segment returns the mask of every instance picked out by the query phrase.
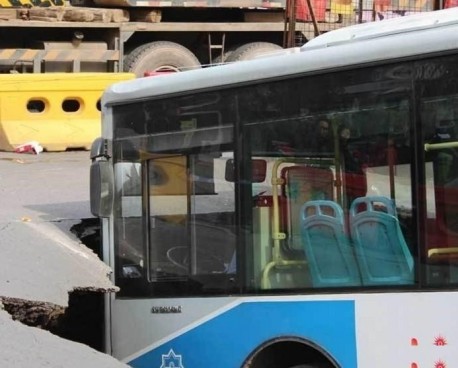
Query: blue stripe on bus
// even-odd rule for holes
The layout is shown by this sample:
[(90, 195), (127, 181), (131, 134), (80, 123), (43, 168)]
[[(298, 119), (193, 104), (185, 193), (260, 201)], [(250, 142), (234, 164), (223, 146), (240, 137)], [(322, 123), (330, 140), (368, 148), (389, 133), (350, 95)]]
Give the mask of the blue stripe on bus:
[(221, 368), (230, 368), (241, 367), (246, 358), (259, 346), (267, 341), (281, 336), (296, 337), (307, 339), (328, 352), (342, 368), (357, 368), (356, 347), (355, 314), (354, 301), (310, 301), (304, 302), (292, 301), (290, 302), (245, 302), (192, 329), (135, 359), (128, 363), (134, 368), (168, 368), (172, 367), (199, 368), (203, 366), (209, 366)]

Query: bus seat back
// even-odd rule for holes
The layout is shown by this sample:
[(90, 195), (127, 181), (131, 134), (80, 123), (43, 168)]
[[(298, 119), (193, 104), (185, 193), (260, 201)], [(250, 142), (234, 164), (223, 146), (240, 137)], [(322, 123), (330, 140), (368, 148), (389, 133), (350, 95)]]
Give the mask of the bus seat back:
[(344, 218), (342, 209), (336, 202), (325, 200), (309, 201), (303, 205), (301, 211), (301, 216), (302, 242), (310, 272), (312, 281), (314, 287), (331, 287), (354, 286), (361, 285), (361, 280), (353, 249), (349, 242), (348, 237), (344, 229)]
[(413, 258), (403, 236), (396, 213), (394, 202), (389, 198), (381, 196), (361, 197), (354, 200), (350, 209), (350, 222), (351, 234), (364, 285), (400, 285), (413, 283)]
[(300, 238), (301, 236), (301, 208), (304, 203), (314, 200), (328, 200), (333, 199), (334, 179), (333, 172), (328, 168), (322, 168), (296, 165), (282, 168), (281, 173), (281, 177), (283, 181), (282, 190), (282, 196), (284, 200), (279, 203), (282, 205), (281, 213), (283, 226), (283, 231), (287, 232), (288, 248), (295, 250), (302, 249)]

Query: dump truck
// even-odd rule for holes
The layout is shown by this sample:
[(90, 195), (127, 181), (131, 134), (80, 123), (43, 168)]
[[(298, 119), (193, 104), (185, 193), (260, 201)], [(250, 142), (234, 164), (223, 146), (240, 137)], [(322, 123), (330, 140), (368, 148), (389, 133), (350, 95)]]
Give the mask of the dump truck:
[(299, 46), (321, 33), (353, 24), (378, 20), (455, 5), (452, 0), (449, 4), (430, 0), (189, 0), (0, 0), (0, 73), (93, 72), (130, 72), (139, 77), (156, 73), (182, 71), (220, 63), (251, 59), (262, 53), (271, 52), (283, 47)]

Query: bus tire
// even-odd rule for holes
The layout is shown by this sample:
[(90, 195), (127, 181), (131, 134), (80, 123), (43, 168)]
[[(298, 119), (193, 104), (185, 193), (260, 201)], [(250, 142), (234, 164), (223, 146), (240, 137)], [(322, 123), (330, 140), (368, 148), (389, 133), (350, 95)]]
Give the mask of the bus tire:
[(231, 62), (241, 61), (254, 59), (255, 57), (271, 52), (277, 51), (283, 49), (279, 45), (267, 42), (254, 42), (252, 43), (245, 44), (239, 47), (231, 53), (228, 57), (226, 61)]
[(146, 72), (156, 72), (160, 71), (167, 72), (177, 72), (200, 68), (201, 64), (194, 54), (187, 48), (177, 43), (166, 41), (156, 41), (138, 47), (125, 57), (124, 62), (124, 71), (134, 73), (138, 77), (143, 77)]

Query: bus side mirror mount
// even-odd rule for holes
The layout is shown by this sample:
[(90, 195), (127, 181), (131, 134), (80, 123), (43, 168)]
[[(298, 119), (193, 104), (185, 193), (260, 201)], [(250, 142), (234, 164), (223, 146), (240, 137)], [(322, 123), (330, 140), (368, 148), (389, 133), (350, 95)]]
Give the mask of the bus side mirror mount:
[(105, 160), (98, 160), (92, 162), (90, 169), (90, 205), (92, 214), (97, 217), (108, 217), (112, 214), (114, 186), (114, 177), (112, 167), (109, 162)]

